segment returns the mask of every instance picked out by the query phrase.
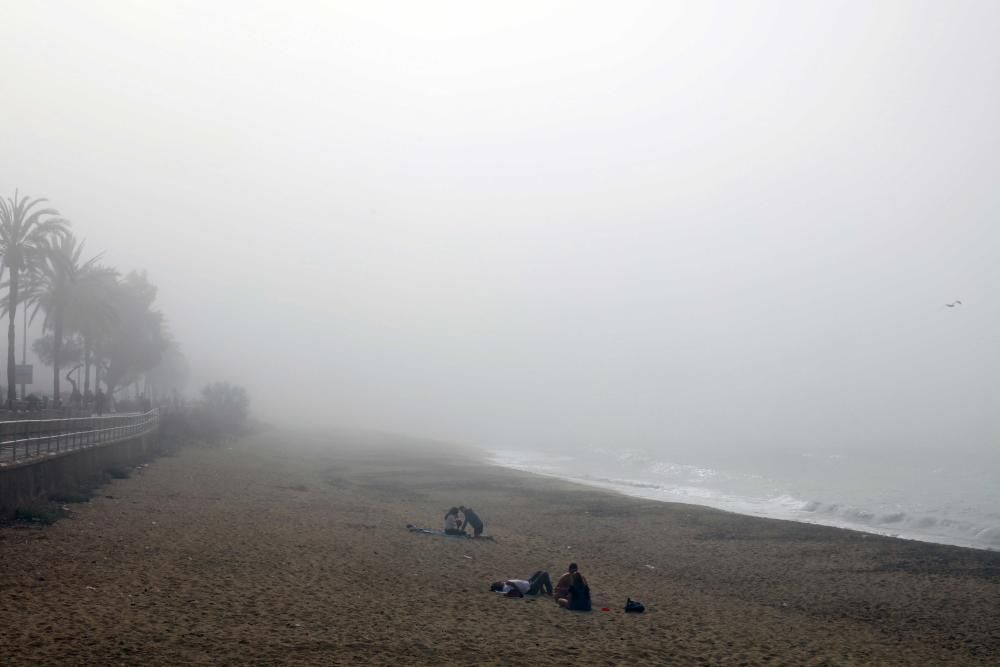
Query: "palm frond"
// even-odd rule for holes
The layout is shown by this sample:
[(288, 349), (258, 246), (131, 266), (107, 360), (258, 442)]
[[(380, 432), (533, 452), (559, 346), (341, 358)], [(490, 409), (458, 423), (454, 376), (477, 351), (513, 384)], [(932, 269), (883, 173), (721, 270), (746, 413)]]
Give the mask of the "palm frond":
[(39, 243), (47, 242), (49, 237), (61, 237), (69, 233), (69, 221), (62, 218), (52, 218), (42, 221), (37, 220), (41, 214), (58, 215), (58, 211), (48, 209), (43, 211), (38, 212), (25, 222), (24, 231), (31, 230), (26, 233), (26, 240), (29, 239), (34, 242)]

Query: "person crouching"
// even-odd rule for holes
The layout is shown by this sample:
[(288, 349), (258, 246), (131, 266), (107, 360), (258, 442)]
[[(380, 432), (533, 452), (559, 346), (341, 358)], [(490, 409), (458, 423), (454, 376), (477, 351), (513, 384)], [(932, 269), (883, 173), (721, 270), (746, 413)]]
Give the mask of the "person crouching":
[(472, 508), (462, 506), (458, 508), (462, 513), (464, 518), (465, 524), (473, 529), (473, 537), (479, 537), (482, 535), (484, 528), (484, 522)]

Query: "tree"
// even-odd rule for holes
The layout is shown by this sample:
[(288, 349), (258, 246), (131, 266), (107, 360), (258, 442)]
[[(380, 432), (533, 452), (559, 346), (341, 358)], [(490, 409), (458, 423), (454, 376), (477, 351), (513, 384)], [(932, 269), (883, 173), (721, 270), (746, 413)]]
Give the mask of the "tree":
[(62, 367), (79, 364), (82, 358), (82, 343), (76, 336), (64, 340), (58, 351), (58, 360), (55, 358), (57, 353), (55, 349), (54, 338), (52, 334), (48, 334), (34, 340), (32, 344), (32, 350), (43, 364), (52, 367), (58, 361), (58, 366)]
[(66, 329), (78, 333), (82, 339), (84, 374), (84, 395), (89, 392), (91, 384), (91, 367), (96, 365), (95, 358), (103, 340), (109, 336), (112, 329), (119, 322), (119, 315), (115, 305), (115, 299), (119, 288), (117, 271), (111, 268), (98, 265), (84, 271), (83, 278), (77, 282), (66, 316)]
[(145, 273), (137, 273), (132, 271), (118, 284), (111, 299), (118, 317), (105, 338), (100, 341), (98, 353), (99, 363), (104, 367), (104, 378), (108, 395), (113, 395), (117, 388), (130, 384), (159, 364), (169, 344), (162, 313), (153, 307), (158, 289), (149, 281)]
[(82, 258), (85, 242), (79, 242), (72, 233), (67, 232), (54, 240), (30, 274), (30, 292), (35, 302), (35, 312), (41, 309), (44, 314), (43, 331), (52, 331), (51, 358), (53, 369), (53, 397), (58, 403), (60, 396), (60, 368), (63, 362), (60, 352), (66, 333), (67, 316), (78, 306), (78, 296), (85, 291), (87, 282), (98, 282), (114, 272), (99, 265), (100, 254), (84, 262)]
[(190, 371), (188, 363), (177, 342), (170, 336), (166, 334), (166, 345), (159, 364), (147, 373), (147, 380), (151, 393), (149, 397), (153, 400), (183, 389), (189, 379)]
[(203, 388), (202, 395), (203, 428), (210, 439), (216, 440), (226, 434), (239, 433), (243, 427), (248, 415), (249, 405), (249, 396), (243, 387), (224, 382), (216, 382)]
[(22, 272), (34, 269), (40, 264), (53, 239), (65, 235), (68, 231), (68, 222), (60, 218), (57, 210), (50, 208), (36, 208), (48, 200), (21, 198), (16, 191), (14, 197), (0, 200), (0, 276), (7, 269), (9, 274), (6, 310), (9, 318), (8, 333), (7, 374), (8, 385), (7, 406), (11, 408), (16, 396), (15, 320), (17, 306), (19, 302), (19, 283)]

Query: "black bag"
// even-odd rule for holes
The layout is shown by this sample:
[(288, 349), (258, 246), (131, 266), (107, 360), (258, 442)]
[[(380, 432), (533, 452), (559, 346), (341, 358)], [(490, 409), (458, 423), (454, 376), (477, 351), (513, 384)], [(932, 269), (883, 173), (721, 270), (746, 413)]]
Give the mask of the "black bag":
[(631, 600), (632, 599), (628, 597), (624, 610), (627, 613), (643, 613), (645, 609), (644, 605), (640, 602)]

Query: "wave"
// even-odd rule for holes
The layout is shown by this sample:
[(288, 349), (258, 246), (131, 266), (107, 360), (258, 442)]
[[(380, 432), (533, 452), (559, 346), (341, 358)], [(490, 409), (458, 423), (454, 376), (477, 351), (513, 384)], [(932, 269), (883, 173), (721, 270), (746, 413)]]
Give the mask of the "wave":
[(828, 504), (813, 500), (803, 506), (802, 513), (816, 518), (813, 522), (873, 532), (897, 537), (994, 550), (1000, 548), (1000, 525), (936, 515), (928, 513), (911, 513), (904, 511), (877, 512), (864, 508), (833, 503)]
[[(614, 476), (590, 474), (578, 457), (562, 457), (519, 452), (504, 451), (493, 454), (493, 462), (501, 466), (565, 479), (652, 500), (700, 505), (746, 515), (782, 519), (849, 529), (894, 537), (989, 550), (1000, 550), (1000, 515), (968, 510), (963, 513), (944, 509), (920, 511), (904, 508), (878, 509), (860, 504), (838, 503), (806, 498), (768, 488), (762, 475), (746, 473), (737, 475), (708, 467), (659, 461), (640, 453), (619, 451), (614, 458), (620, 466), (629, 468), (631, 472), (644, 471), (644, 475)], [(749, 486), (748, 481), (758, 485)]]

